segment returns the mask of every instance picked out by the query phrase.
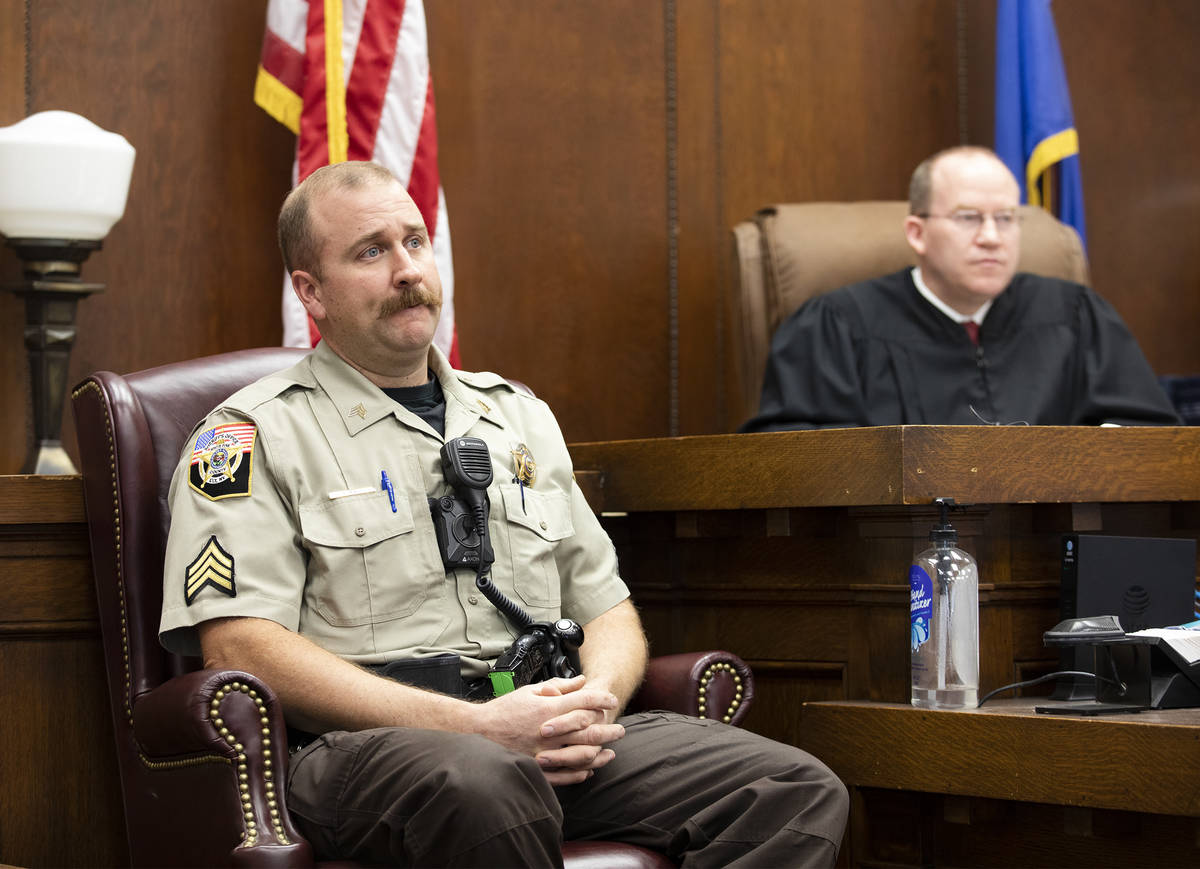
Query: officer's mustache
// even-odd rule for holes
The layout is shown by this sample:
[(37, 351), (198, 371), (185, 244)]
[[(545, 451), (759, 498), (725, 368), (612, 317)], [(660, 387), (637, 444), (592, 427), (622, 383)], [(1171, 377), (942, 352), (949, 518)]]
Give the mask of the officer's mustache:
[(386, 298), (381, 305), (379, 317), (384, 318), (406, 309), (419, 306), (437, 306), (441, 300), (423, 284), (418, 285), (406, 285), (396, 294)]

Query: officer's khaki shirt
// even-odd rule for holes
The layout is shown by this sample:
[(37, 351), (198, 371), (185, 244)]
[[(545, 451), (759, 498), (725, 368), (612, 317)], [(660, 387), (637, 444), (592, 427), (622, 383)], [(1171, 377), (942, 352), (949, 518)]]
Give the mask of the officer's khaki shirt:
[[(451, 652), (463, 656), (465, 676), (478, 676), (511, 642), (517, 632), (475, 586), (474, 569), (444, 570), (427, 499), (448, 493), (439, 454), (444, 441), (427, 423), (394, 401), (322, 343), (297, 365), (240, 390), (199, 424), (186, 445), (169, 492), (172, 518), (166, 554), (160, 639), (172, 652), (200, 654), (196, 624), (217, 617), (248, 616), (270, 619), (344, 658), (366, 664)], [(568, 616), (583, 625), (628, 597), (611, 543), (574, 482), (569, 455), (554, 417), (545, 403), (517, 390), (496, 374), (455, 372), (435, 348), (429, 358), (446, 398), (445, 438), (472, 435), (488, 443), (493, 469), (489, 530), (496, 559), (490, 575), (496, 586), (539, 622)], [(534, 463), (532, 484), (522, 487), (514, 480), (522, 444)], [(395, 510), (380, 482), (384, 471), (394, 488)]]

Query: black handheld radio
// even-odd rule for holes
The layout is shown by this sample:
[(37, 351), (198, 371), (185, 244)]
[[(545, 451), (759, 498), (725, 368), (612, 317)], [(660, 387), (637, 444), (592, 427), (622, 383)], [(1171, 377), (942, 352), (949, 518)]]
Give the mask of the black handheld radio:
[(495, 560), (488, 532), (490, 504), (486, 491), (493, 478), (490, 457), (485, 443), (479, 438), (461, 437), (447, 442), (440, 451), (444, 475), (454, 491), (454, 496), (447, 495), (429, 500), (436, 533), (444, 564), (449, 569), (474, 565), (479, 575), (484, 574)]
[(571, 619), (560, 619), (554, 623), (536, 622), (516, 603), (503, 594), (486, 575), (494, 560), (488, 529), (490, 502), (486, 491), (493, 478), (492, 466), (487, 444), (479, 437), (459, 437), (447, 441), (441, 451), (442, 471), (455, 494), (430, 499), (429, 503), (443, 562), (448, 569), (475, 566), (476, 586), (523, 634), (496, 660), (490, 675), (497, 696), (522, 685), (557, 676), (570, 677), (580, 673), (578, 650), (583, 641), (583, 629)]

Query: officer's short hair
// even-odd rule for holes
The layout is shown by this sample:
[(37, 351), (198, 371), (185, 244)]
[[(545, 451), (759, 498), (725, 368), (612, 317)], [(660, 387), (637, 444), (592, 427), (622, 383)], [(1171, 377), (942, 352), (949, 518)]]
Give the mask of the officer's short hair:
[(307, 271), (320, 279), (320, 240), (315, 236), (310, 219), (310, 204), (315, 199), (335, 189), (359, 189), (372, 184), (400, 183), (395, 175), (383, 166), (370, 162), (350, 161), (325, 166), (316, 170), (288, 194), (281, 207), (278, 222), (278, 240), (286, 271), (290, 274), (297, 270)]
[(936, 164), (945, 157), (956, 156), (985, 156), (990, 157), (1003, 164), (998, 155), (992, 150), (984, 146), (966, 145), (948, 148), (940, 151), (927, 158), (918, 165), (912, 174), (909, 187), (909, 197), (910, 215), (922, 215), (928, 213), (932, 203), (932, 174)]

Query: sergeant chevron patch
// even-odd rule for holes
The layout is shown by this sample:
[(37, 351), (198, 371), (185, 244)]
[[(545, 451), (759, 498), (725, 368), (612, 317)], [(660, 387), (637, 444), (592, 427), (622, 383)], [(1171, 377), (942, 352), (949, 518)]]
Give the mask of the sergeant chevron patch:
[(185, 602), (190, 606), (204, 586), (209, 586), (231, 597), (236, 597), (233, 556), (225, 552), (213, 534), (209, 539), (198, 556), (186, 569), (185, 590)]

